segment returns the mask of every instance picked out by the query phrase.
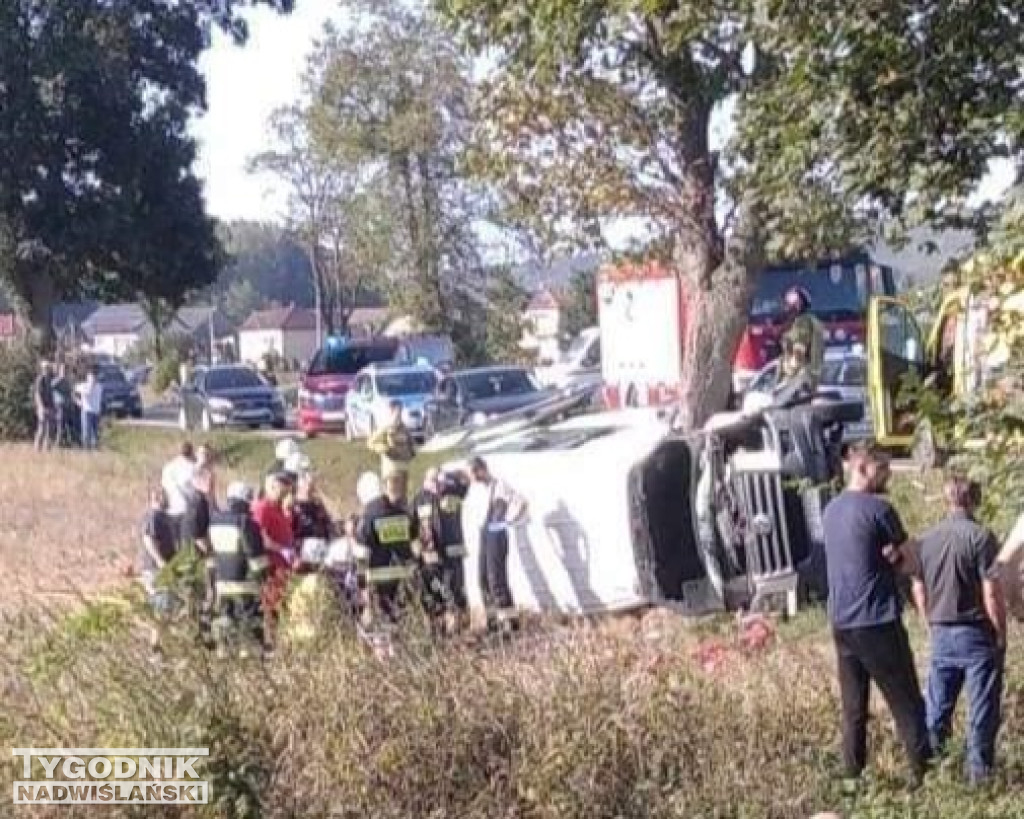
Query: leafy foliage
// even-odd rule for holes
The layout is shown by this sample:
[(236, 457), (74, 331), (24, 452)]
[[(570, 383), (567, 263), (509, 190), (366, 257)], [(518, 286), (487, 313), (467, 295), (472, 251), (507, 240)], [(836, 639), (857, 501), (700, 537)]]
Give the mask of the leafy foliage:
[[(1024, 210), (1019, 198), (1011, 200), (991, 246), (960, 267), (959, 282), (987, 312), (987, 323), (974, 358), (966, 393), (952, 402), (935, 395), (926, 396), (925, 413), (940, 432), (962, 455), (959, 461), (986, 486), (986, 502), (988, 517), (1003, 528), (1008, 528), (1019, 511), (1017, 501), (1024, 493)], [(982, 449), (968, 448), (969, 441), (983, 441)]]
[(293, 0), (207, 0), (170, 4), (153, 0), (8, 0), (0, 5), (0, 170), (0, 277), (39, 330), (49, 332), (49, 309), (59, 296), (92, 295), (134, 299), (138, 293), (178, 306), (189, 291), (212, 281), (222, 260), (212, 221), (205, 215), (201, 184), (192, 171), (197, 146), (188, 131), (189, 117), (205, 107), (205, 83), (197, 65), (213, 27), (221, 27), (243, 42), (247, 33), (238, 9), (263, 4), (288, 12)]
[(563, 310), (562, 332), (570, 338), (577, 336), (581, 331), (598, 323), (597, 306), (597, 282), (596, 271), (578, 271), (570, 279)]
[[(464, 43), (489, 58), (472, 166), (479, 175), (508, 192), (513, 215), (576, 247), (602, 243), (610, 221), (632, 217), (646, 225), (650, 252), (670, 259), (687, 289), (693, 314), (683, 346), (683, 424), (694, 426), (728, 401), (730, 363), (743, 327), (755, 276), (769, 257), (831, 253), (858, 239), (868, 218), (893, 217), (909, 226), (955, 214), (994, 156), (1020, 156), (1020, 48), (1024, 19), (999, 0), (967, 5), (924, 0), (897, 4), (734, 0), (712, 3), (639, 0), (511, 0), (434, 0)], [(723, 139), (712, 126), (714, 115), (731, 117), (736, 129)]]
[(361, 270), (384, 277), (383, 284), (394, 312), (411, 314), (428, 332), (452, 332), (459, 289), (482, 290), (477, 279), (481, 266), (471, 225), (481, 208), (460, 175), (458, 167), (468, 133), (469, 68), (447, 35), (429, 14), (397, 4), (350, 1), (344, 4), (357, 22), (345, 28), (328, 28), (310, 64), (310, 105), (303, 114), (309, 140), (303, 151), (304, 160), (340, 167), (350, 194), (346, 198), (343, 245), (345, 270)]
[(529, 300), (529, 294), (515, 279), (514, 275), (506, 268), (492, 274), (489, 284), (487, 300), (488, 316), (485, 329), (484, 348), (488, 360), (501, 363), (526, 363), (526, 356), (521, 344), (525, 328), (524, 312)]
[(15, 441), (31, 439), (35, 424), (35, 414), (32, 399), (32, 386), (38, 371), (38, 352), (33, 346), (25, 342), (16, 342), (0, 346), (0, 441)]

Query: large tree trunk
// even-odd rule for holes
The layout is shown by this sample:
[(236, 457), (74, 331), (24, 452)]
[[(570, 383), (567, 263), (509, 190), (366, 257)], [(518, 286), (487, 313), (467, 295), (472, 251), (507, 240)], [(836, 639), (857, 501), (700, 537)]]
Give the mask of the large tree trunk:
[(25, 275), (24, 297), (28, 308), (28, 317), (33, 333), (33, 339), (46, 354), (52, 352), (55, 340), (53, 324), (53, 309), (57, 301), (57, 288), (54, 279), (47, 271), (39, 269)]

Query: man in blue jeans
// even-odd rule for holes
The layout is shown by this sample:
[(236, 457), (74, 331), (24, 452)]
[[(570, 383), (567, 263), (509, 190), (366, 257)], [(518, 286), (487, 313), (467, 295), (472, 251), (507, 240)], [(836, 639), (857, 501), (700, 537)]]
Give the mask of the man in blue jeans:
[(1000, 717), (1006, 642), (1006, 610), (997, 560), (999, 545), (993, 533), (973, 519), (982, 496), (978, 484), (962, 477), (953, 477), (945, 483), (945, 497), (949, 510), (948, 518), (927, 532), (920, 541), (920, 574), (914, 580), (914, 600), (930, 625), (931, 659), (927, 689), (927, 723), (932, 749), (941, 753), (949, 736), (951, 720), (962, 687), (966, 684), (969, 701), (968, 728), (968, 774), (975, 784), (988, 778), (992, 772)]

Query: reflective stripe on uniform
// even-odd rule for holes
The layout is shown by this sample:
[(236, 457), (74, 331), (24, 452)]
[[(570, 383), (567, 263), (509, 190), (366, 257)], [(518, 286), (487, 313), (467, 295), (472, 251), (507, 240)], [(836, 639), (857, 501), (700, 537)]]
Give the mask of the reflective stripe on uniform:
[(269, 559), (265, 556), (262, 556), (254, 558), (250, 558), (248, 562), (248, 567), (251, 572), (257, 572), (266, 570), (269, 565)]
[(454, 544), (446, 547), (445, 552), (448, 557), (465, 557), (467, 554), (467, 550), (465, 546), (461, 544)]
[(354, 545), (352, 550), (353, 556), (356, 560), (367, 560), (370, 556), (370, 549), (364, 545), (358, 544)]
[(461, 509), (462, 501), (457, 495), (448, 495), (441, 498), (439, 503), (440, 509), (444, 512), (450, 514), (456, 513)]
[(429, 565), (435, 565), (440, 562), (440, 558), (436, 551), (431, 550), (424, 552), (423, 557), (424, 562)]
[(431, 505), (427, 504), (421, 505), (417, 508), (417, 513), (420, 518), (425, 519), (429, 519), (432, 515), (433, 509)]
[(240, 528), (236, 526), (226, 525), (211, 526), (209, 535), (213, 551), (217, 554), (236, 554), (240, 552), (242, 533)]
[(410, 520), (407, 514), (402, 514), (381, 518), (373, 521), (374, 530), (381, 545), (386, 546), (407, 543), (411, 540), (411, 527)]
[(381, 568), (369, 569), (366, 574), (367, 581), (371, 583), (382, 583), (395, 582), (410, 579), (414, 576), (415, 568), (411, 566), (390, 566)]
[(254, 581), (217, 581), (215, 584), (215, 590), (218, 595), (231, 596), (258, 595), (260, 591), (260, 585)]

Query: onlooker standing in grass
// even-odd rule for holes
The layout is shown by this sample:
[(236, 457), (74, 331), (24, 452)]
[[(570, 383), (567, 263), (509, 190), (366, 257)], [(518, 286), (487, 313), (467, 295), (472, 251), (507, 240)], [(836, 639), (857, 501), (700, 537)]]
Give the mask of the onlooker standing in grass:
[(193, 484), (196, 471), (196, 460), (193, 445), (188, 441), (183, 441), (180, 446), (178, 454), (163, 467), (161, 478), (161, 484), (167, 498), (167, 510), (177, 541), (182, 538), (182, 523), (188, 509), (189, 497), (193, 491)]
[(36, 417), (36, 429), (34, 443), (36, 451), (40, 452), (51, 449), (54, 443), (56, 435), (55, 424), (55, 399), (53, 387), (53, 371), (49, 361), (43, 360), (40, 364), (40, 370), (33, 384), (33, 401)]
[(96, 368), (90, 368), (84, 382), (76, 388), (81, 402), (82, 433), (83, 447), (88, 450), (98, 449), (100, 421), (102, 410), (102, 402), (103, 388), (97, 377)]
[[(141, 581), (146, 593), (148, 602), (159, 622), (163, 620), (171, 613), (173, 602), (170, 591), (162, 587), (159, 577), (160, 573), (173, 558), (176, 552), (177, 544), (171, 522), (167, 514), (167, 498), (162, 488), (154, 487), (149, 494), (149, 507), (143, 522), (142, 535), (142, 547), (139, 554), (139, 565)], [(159, 625), (151, 631), (150, 640), (152, 650), (159, 650), (160, 631)]]
[(842, 703), (843, 763), (847, 777), (859, 777), (866, 765), (868, 708), (871, 681), (877, 685), (889, 706), (908, 757), (915, 781), (922, 777), (931, 754), (925, 722), (925, 708), (907, 632), (903, 624), (898, 571), (912, 569), (908, 535), (895, 509), (883, 496), (891, 473), (887, 456), (872, 446), (863, 446), (850, 453), (848, 487), (826, 507), (823, 520), (829, 594), (828, 607), (837, 654)]
[(67, 376), (66, 365), (62, 363), (58, 365), (56, 376), (52, 379), (52, 387), (54, 396), (55, 414), (54, 422), (56, 435), (55, 445), (60, 446), (69, 444), (73, 440), (70, 428), (71, 417), (75, 408), (73, 398), (73, 388)]
[(974, 520), (974, 514), (981, 501), (980, 485), (961, 476), (947, 480), (944, 490), (949, 516), (922, 536), (920, 544), (920, 573), (914, 579), (914, 599), (929, 624), (931, 656), (927, 690), (927, 722), (933, 752), (942, 753), (950, 733), (951, 721), (961, 689), (966, 681), (969, 700), (968, 727), (968, 762), (970, 779), (976, 784), (988, 778), (993, 771), (996, 741), (1000, 720), (1006, 641), (1006, 608), (1000, 581), (1000, 568), (996, 561), (999, 545), (994, 533)]

